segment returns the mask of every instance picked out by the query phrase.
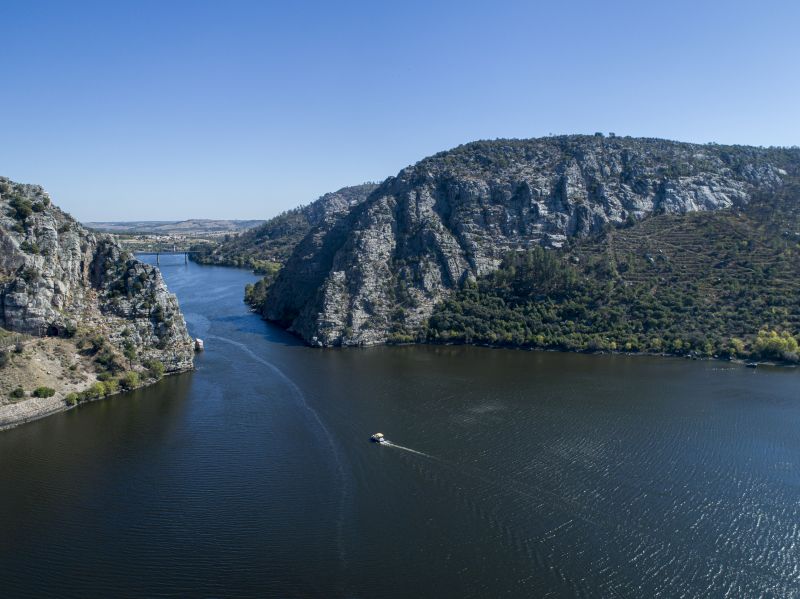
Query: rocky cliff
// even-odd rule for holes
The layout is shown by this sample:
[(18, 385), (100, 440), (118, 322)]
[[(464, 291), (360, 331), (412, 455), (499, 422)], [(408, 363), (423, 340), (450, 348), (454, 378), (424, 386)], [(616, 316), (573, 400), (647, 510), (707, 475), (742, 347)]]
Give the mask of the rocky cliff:
[(797, 150), (690, 144), (662, 140), (587, 136), (570, 136), (525, 140), (502, 140), (472, 143), (427, 158), (383, 182), (368, 198), (345, 214), (319, 223), (298, 245), (272, 285), (261, 308), (262, 315), (293, 330), (314, 346), (384, 343), (394, 330), (412, 330), (426, 322), (436, 304), (463, 284), (496, 269), (508, 251), (540, 246), (558, 249), (573, 238), (586, 237), (611, 225), (634, 223), (652, 214), (717, 210), (746, 206), (754, 194), (780, 188), (787, 168), (797, 164)]
[(134, 370), (149, 362), (160, 361), (168, 373), (190, 369), (193, 363), (192, 341), (189, 336), (175, 296), (169, 293), (158, 269), (139, 261), (125, 251), (109, 236), (93, 234), (55, 206), (41, 187), (14, 183), (0, 177), (0, 326), (7, 330), (41, 337), (45, 336), (71, 338), (77, 335), (94, 335), (110, 343), (110, 348), (123, 355)]

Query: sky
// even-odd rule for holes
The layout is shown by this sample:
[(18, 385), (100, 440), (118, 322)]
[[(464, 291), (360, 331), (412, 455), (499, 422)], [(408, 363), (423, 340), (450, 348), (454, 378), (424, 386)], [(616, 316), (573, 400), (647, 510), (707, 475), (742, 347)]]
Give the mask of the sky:
[(56, 203), (80, 220), (176, 220), (190, 218), (267, 218), (344, 186), (383, 179), (430, 154), (478, 139), (539, 137), (553, 134), (606, 132), (689, 141), (766, 145), (800, 145), (800, 2), (675, 1), (445, 2), (313, 2), (136, 0), (107, 2), (0, 0), (0, 132), (0, 176), (45, 186)]

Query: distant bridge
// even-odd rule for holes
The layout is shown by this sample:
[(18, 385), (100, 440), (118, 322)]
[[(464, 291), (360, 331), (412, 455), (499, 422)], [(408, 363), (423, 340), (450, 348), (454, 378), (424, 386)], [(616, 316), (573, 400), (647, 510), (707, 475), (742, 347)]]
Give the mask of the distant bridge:
[(188, 247), (182, 247), (176, 244), (169, 245), (159, 244), (155, 244), (151, 246), (138, 247), (134, 249), (134, 253), (143, 254), (155, 254), (157, 266), (160, 264), (160, 255), (184, 255), (184, 263), (188, 263), (188, 256), (191, 254), (198, 254), (203, 252), (196, 250), (192, 250)]

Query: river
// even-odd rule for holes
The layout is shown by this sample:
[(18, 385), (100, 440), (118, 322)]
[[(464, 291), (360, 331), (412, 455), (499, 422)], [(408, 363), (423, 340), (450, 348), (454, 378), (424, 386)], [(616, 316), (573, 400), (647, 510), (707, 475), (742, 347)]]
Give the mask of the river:
[[(241, 299), (244, 284), (257, 278), (242, 270), (183, 263), (179, 258), (161, 260), (165, 279), (179, 298), (192, 334), (206, 341), (195, 372), (168, 377), (152, 387), (87, 405), (0, 434), (0, 593), (4, 597), (472, 597), (792, 596), (800, 594), (800, 372), (794, 369), (751, 368), (715, 361), (422, 346), (312, 350), (249, 312)], [(378, 430), (395, 444), (381, 447), (367, 441)]]

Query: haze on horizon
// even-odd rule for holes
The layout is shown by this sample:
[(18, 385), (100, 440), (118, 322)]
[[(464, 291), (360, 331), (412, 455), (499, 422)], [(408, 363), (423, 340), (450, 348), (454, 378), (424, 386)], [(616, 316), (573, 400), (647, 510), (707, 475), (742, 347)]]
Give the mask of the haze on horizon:
[(798, 72), (800, 5), (786, 1), (744, 2), (599, 3), (455, 2), (406, 2), (393, 8), (371, 3), (184, 2), (65, 2), (5, 1), (0, 9), (5, 44), (0, 60), (6, 84), (0, 98), (0, 175), (45, 186), (57, 204), (83, 221), (218, 219), (264, 219), (346, 185), (382, 179), (428, 155), (472, 140), (600, 131), (686, 141), (788, 146), (800, 143), (800, 79)]

